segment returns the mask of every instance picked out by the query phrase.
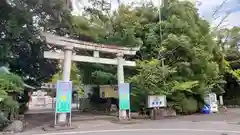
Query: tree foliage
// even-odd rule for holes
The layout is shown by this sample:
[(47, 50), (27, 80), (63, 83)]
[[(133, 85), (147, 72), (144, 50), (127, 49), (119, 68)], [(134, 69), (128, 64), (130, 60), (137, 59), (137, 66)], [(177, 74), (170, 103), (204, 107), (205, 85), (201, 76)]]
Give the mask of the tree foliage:
[[(17, 94), (23, 92), (24, 84), (22, 78), (14, 74), (5, 72), (6, 71), (0, 70), (0, 106), (1, 110), (0, 112), (4, 115), (0, 114), (0, 128), (5, 121), (6, 123), (7, 117), (10, 113), (11, 114), (17, 113), (17, 111), (19, 107), (19, 105), (16, 99)], [(5, 118), (6, 116), (6, 120)], [(4, 119), (1, 119), (2, 118)]]
[(240, 31), (239, 27), (234, 27), (232, 28), (227, 28), (219, 30), (216, 31), (216, 40), (217, 44), (221, 47), (222, 53), (224, 56), (224, 63), (225, 67), (224, 74), (226, 82), (227, 82), (225, 88), (226, 93), (224, 95), (224, 99), (226, 104), (238, 104), (240, 103), (238, 99), (238, 98), (240, 95), (239, 90), (240, 88), (238, 82), (240, 78), (239, 73), (240, 64), (239, 66), (240, 55), (239, 48), (240, 35)]
[(136, 76), (132, 77), (131, 81), (135, 84), (138, 89), (140, 89), (143, 94), (148, 95), (152, 94), (165, 95), (170, 95), (173, 93), (177, 90), (184, 90), (192, 93), (191, 89), (197, 86), (198, 85), (198, 81), (178, 82), (174, 76), (177, 76), (177, 72), (176, 68), (172, 68), (167, 65), (162, 66), (159, 60), (154, 59), (150, 61), (143, 61), (138, 64), (139, 72)]
[(8, 96), (9, 93), (16, 92), (22, 92), (23, 90), (24, 84), (21, 78), (18, 76), (11, 73), (7, 73), (1, 70), (0, 71), (0, 98), (4, 98)]
[[(151, 61), (144, 64), (145, 66), (140, 65), (139, 74), (133, 77), (133, 79), (137, 86), (140, 86), (139, 90), (141, 91), (145, 89), (149, 91), (153, 91), (153, 94), (167, 94), (170, 99), (174, 100), (174, 95), (180, 95), (178, 93), (189, 93), (186, 95), (198, 95), (202, 98), (207, 93), (211, 92), (212, 89), (218, 85), (217, 81), (221, 79), (218, 61), (215, 60), (216, 56), (216, 45), (212, 38), (208, 23), (200, 18), (195, 7), (191, 3), (187, 2), (171, 1), (166, 6), (161, 9), (164, 13), (168, 15), (167, 17), (163, 16), (164, 20), (160, 22), (157, 20), (148, 22), (148, 24), (144, 24), (144, 31), (142, 53), (146, 55), (147, 53), (151, 57), (160, 58), (160, 60), (164, 59), (164, 65), (159, 61)], [(152, 9), (152, 15), (157, 14), (153, 7), (147, 7)], [(175, 103), (180, 102), (180, 97), (177, 102), (175, 99)], [(160, 33), (163, 37), (161, 42)], [(159, 63), (153, 66), (152, 63)]]
[[(169, 100), (180, 106), (193, 100), (199, 102), (205, 94), (213, 91), (222, 91), (222, 86), (218, 85), (223, 76), (222, 72), (225, 68), (224, 61), (224, 56), (220, 48), (213, 39), (209, 24), (204, 20), (199, 17), (197, 10), (191, 2), (180, 2), (176, 0), (163, 1), (165, 6), (161, 8), (161, 15), (162, 21), (159, 21), (159, 7), (155, 7), (152, 3), (146, 3), (134, 5), (120, 5), (116, 11), (112, 12), (103, 8), (105, 4), (98, 1), (92, 1), (99, 3), (98, 6), (93, 4), (93, 7), (86, 7), (84, 13), (80, 16), (73, 16), (74, 24), (72, 37), (79, 39), (87, 39), (92, 42), (112, 44), (129, 47), (138, 46), (142, 47), (136, 58), (126, 57), (126, 59), (139, 59), (137, 70), (132, 72), (134, 76), (129, 80), (135, 85), (132, 93), (135, 98), (143, 102), (142, 97), (146, 98), (146, 94), (164, 94), (168, 95)], [(99, 84), (110, 82), (116, 77), (113, 68), (98, 64), (93, 66), (79, 65), (84, 73), (83, 77), (91, 77), (95, 80), (105, 80), (103, 78), (109, 81), (103, 81)], [(112, 57), (105, 54), (104, 57)], [(196, 109), (197, 102), (193, 108)], [(129, 69), (125, 69), (126, 72), (130, 71)], [(185, 98), (183, 101), (181, 95)]]
[[(69, 5), (57, 0), (40, 0), (36, 1), (28, 0), (16, 0), (8, 1), (4, 0), (1, 4), (0, 18), (1, 28), (0, 49), (5, 51), (0, 52), (0, 61), (4, 64), (9, 64), (12, 71), (17, 74), (23, 77), (24, 81), (37, 85), (42, 82), (47, 80), (53, 76), (52, 81), (55, 82), (61, 78), (61, 71), (58, 71), (57, 61), (43, 59), (43, 50), (55, 50), (59, 48), (47, 46), (40, 38), (40, 30), (48, 31), (59, 35), (81, 40), (128, 47), (141, 47), (136, 56), (125, 56), (124, 58), (128, 60), (137, 60), (137, 69), (125, 68), (126, 77), (133, 85), (132, 95), (137, 104), (143, 105), (147, 94), (166, 94), (169, 102), (180, 112), (195, 112), (203, 99), (204, 94), (214, 91), (222, 94), (223, 88), (221, 84), (223, 77), (227, 72), (239, 77), (238, 65), (240, 57), (237, 44), (239, 40), (239, 28), (227, 29), (215, 32), (211, 32), (209, 23), (199, 17), (197, 10), (190, 2), (174, 0), (164, 0), (164, 7), (157, 7), (150, 3), (144, 3), (128, 5), (121, 4), (115, 11), (110, 10), (110, 3), (105, 0), (90, 0), (91, 7), (85, 7), (81, 15), (77, 16), (70, 15)], [(81, 81), (85, 84), (117, 84), (116, 67), (99, 64), (74, 63), (71, 72), (71, 79), (74, 85), (82, 85)], [(75, 49), (76, 54), (90, 56), (93, 54), (88, 51)], [(109, 58), (115, 58), (116, 56), (101, 53), (100, 55)], [(191, 107), (185, 107), (184, 104), (190, 104)], [(161, 12), (159, 18), (159, 8)], [(216, 41), (213, 40), (217, 37)]]
[[(159, 7), (155, 7), (152, 3), (146, 3), (135, 5), (120, 5), (116, 11), (112, 12), (106, 8), (108, 3), (97, 1), (93, 1), (93, 7), (85, 7), (85, 12), (80, 16), (73, 16), (72, 22), (73, 26), (70, 34), (73, 38), (100, 43), (113, 44), (130, 47), (137, 46), (141, 46), (141, 49), (136, 58), (126, 57), (126, 59), (139, 59), (137, 71), (132, 71), (133, 76), (130, 80), (135, 86), (132, 94), (137, 98), (144, 97), (148, 94), (166, 94), (170, 100), (180, 104), (188, 102), (174, 97), (179, 97), (183, 96), (190, 101), (202, 99), (203, 95), (212, 91), (221, 91), (223, 87), (218, 84), (222, 78), (223, 72), (225, 68), (224, 62), (224, 56), (220, 48), (213, 39), (213, 36), (210, 30), (209, 24), (204, 20), (200, 18), (194, 5), (188, 2), (180, 2), (175, 0), (164, 1), (165, 6), (161, 8), (161, 15), (162, 21), (159, 21)], [(90, 66), (87, 64), (79, 64), (83, 73), (83, 80), (89, 80), (86, 82), (93, 82), (98, 84), (115, 83), (116, 75), (116, 68), (97, 64)], [(124, 69), (127, 73), (132, 70)], [(104, 54), (105, 57), (114, 57)], [(88, 53), (84, 52), (86, 56)]]
[(0, 62), (4, 65), (8, 64), (12, 72), (17, 74), (23, 77), (24, 81), (31, 85), (41, 85), (41, 83), (47, 80), (58, 70), (56, 64), (58, 63), (55, 61), (44, 59), (43, 55), (43, 51), (51, 49), (45, 43), (40, 40), (40, 30), (54, 31), (60, 34), (64, 31), (64, 27), (68, 21), (63, 21), (67, 13), (68, 13), (62, 2), (58, 0), (40, 0), (36, 1), (28, 0), (3, 0), (0, 5), (1, 10), (0, 13), (1, 34), (0, 37)]

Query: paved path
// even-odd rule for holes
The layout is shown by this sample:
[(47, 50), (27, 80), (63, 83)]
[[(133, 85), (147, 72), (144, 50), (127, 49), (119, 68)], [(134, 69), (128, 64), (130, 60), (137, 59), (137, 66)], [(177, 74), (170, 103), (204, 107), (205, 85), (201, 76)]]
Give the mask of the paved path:
[(70, 131), (66, 131), (46, 132), (40, 131), (26, 132), (22, 134), (15, 134), (18, 135), (78, 135), (82, 134), (87, 135), (120, 135), (124, 134), (131, 135), (160, 135), (158, 134), (165, 135), (203, 135), (201, 134), (208, 135), (235, 135), (240, 134), (240, 125), (221, 122), (215, 122), (214, 124), (211, 122), (207, 123), (207, 122), (202, 123), (200, 122), (190, 122), (184, 121), (184, 122), (172, 120), (154, 121), (144, 121), (143, 123), (135, 124), (129, 124), (125, 125), (119, 124), (115, 124), (108, 121), (100, 120), (96, 121), (94, 121), (82, 123), (82, 125), (79, 125), (78, 129), (75, 129)]
[(136, 124), (118, 124), (105, 120), (101, 120), (81, 121), (77, 123), (78, 128), (70, 131), (68, 131), (45, 132), (41, 130), (36, 128), (26, 132), (19, 134), (15, 135), (82, 135), (80, 134), (89, 135), (121, 135), (125, 134), (130, 135), (177, 135), (225, 135), (240, 135), (240, 109), (236, 110), (232, 109), (226, 114), (201, 115), (195, 115), (179, 117), (171, 119), (167, 119), (154, 121), (148, 120), (144, 120)]

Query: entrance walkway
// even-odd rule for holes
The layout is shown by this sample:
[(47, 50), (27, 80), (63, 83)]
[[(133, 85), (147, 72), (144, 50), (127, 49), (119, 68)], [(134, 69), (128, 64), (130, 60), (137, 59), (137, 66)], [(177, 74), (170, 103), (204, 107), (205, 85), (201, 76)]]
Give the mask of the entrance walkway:
[[(27, 114), (25, 115), (25, 119), (27, 122), (27, 124), (26, 131), (31, 130), (37, 129), (41, 129), (43, 126), (53, 124), (54, 122), (54, 112), (50, 112), (49, 114), (48, 112), (42, 113), (44, 112), (39, 113), (35, 112), (37, 113)], [(88, 121), (105, 120), (107, 120), (105, 121), (115, 118), (112, 116), (101, 115), (81, 113), (78, 111), (73, 111), (72, 114), (72, 123), (74, 124), (83, 123), (84, 120), (84, 124), (87, 120)]]
[[(165, 133), (163, 135), (193, 135), (191, 134), (199, 135), (203, 134), (208, 135), (219, 135), (223, 134), (232, 135), (240, 134), (240, 109), (229, 109), (227, 113), (222, 113), (206, 115), (198, 114), (187, 116), (179, 116), (175, 118), (158, 120), (154, 121), (150, 120), (140, 120), (139, 122), (131, 124), (124, 124), (112, 123), (110, 120), (114, 118), (111, 116), (98, 115), (78, 113), (77, 112), (73, 113), (73, 124), (78, 126), (77, 128), (72, 130), (48, 132), (42, 130), (41, 128), (44, 124), (48, 124), (53, 122), (53, 115), (49, 114), (48, 115), (44, 114), (37, 114), (39, 115), (33, 114), (28, 116), (29, 122), (28, 128), (27, 128), (26, 132), (16, 135), (67, 135), (65, 134), (74, 135), (82, 134), (93, 135), (107, 135), (114, 134), (119, 135), (124, 133), (130, 135), (148, 135), (150, 132), (152, 135)], [(41, 124), (36, 126), (36, 123), (41, 123)]]

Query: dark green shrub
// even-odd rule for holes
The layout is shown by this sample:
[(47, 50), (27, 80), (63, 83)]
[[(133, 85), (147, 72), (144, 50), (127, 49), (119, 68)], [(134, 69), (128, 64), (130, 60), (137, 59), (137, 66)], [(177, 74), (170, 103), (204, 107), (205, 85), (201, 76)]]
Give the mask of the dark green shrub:
[(180, 113), (186, 114), (190, 114), (194, 113), (198, 111), (198, 104), (197, 100), (196, 100), (192, 97), (188, 97), (190, 98), (186, 98), (181, 101), (182, 112)]
[(168, 97), (168, 104), (170, 103), (172, 107), (176, 110), (177, 113), (184, 114), (191, 114), (197, 112), (199, 109), (198, 102), (193, 95), (189, 95), (189, 93), (186, 97), (186, 94), (183, 92), (177, 92)]

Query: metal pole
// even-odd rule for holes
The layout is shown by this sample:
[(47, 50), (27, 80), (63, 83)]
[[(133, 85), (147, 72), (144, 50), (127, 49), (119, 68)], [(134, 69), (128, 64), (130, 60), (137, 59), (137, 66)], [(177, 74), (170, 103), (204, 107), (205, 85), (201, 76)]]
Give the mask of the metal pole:
[(55, 113), (54, 118), (55, 116), (54, 121), (54, 126), (58, 125), (57, 124), (57, 114), (55, 110), (55, 112), (54, 115)]
[[(160, 29), (159, 27), (160, 36), (160, 40), (161, 42), (160, 44), (161, 46), (159, 47), (162, 47), (162, 39), (163, 39), (162, 36), (162, 29), (161, 24), (162, 20), (161, 15), (162, 1), (163, 0), (159, 0), (159, 4), (158, 2), (159, 6), (159, 21), (160, 27), (159, 25)], [(164, 70), (164, 59), (163, 57), (161, 61), (162, 62), (162, 66), (163, 72)], [(164, 72), (163, 73), (163, 80), (165, 77)], [(165, 84), (165, 81), (162, 82)]]
[[(72, 122), (72, 120), (71, 116), (72, 118), (72, 110), (71, 110), (69, 116), (69, 126), (73, 125), (72, 124), (71, 120)], [(70, 104), (70, 105), (72, 109), (72, 100), (74, 99), (71, 99)], [(71, 95), (72, 97), (72, 93), (71, 91)], [(70, 69), (71, 69), (71, 68), (70, 67)]]
[(163, 57), (161, 61), (162, 63), (163, 75), (163, 83), (165, 86), (165, 77), (164, 70), (165, 72), (164, 67), (165, 67), (164, 63), (164, 59)]
[(158, 2), (159, 6), (159, 21), (160, 27), (159, 32), (160, 30), (160, 34), (161, 46), (162, 44), (162, 30), (161, 23), (162, 21), (161, 14), (162, 0), (159, 0), (159, 4)]
[[(71, 66), (72, 60), (72, 53), (73, 47), (66, 46), (64, 49), (64, 57), (63, 72), (63, 81), (69, 81), (70, 79)], [(61, 113), (60, 115), (59, 113), (58, 122), (61, 123), (66, 123), (67, 121), (67, 114), (65, 113)]]

